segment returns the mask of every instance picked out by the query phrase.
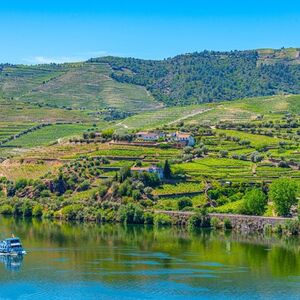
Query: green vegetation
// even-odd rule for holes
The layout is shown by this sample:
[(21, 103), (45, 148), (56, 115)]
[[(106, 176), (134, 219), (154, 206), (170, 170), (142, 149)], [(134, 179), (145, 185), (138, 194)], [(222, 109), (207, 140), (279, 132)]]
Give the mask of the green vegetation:
[(270, 196), (275, 205), (276, 210), (280, 216), (286, 216), (290, 214), (290, 210), (292, 206), (293, 205), (297, 204), (297, 192), (299, 188), (298, 184), (294, 181), (290, 179), (282, 178), (273, 182), (270, 187)]
[(91, 125), (75, 124), (56, 124), (58, 125), (53, 125), (45, 127), (29, 133), (11, 141), (5, 144), (7, 146), (21, 148), (29, 148), (39, 146), (49, 145), (51, 143), (55, 142), (60, 139), (65, 138), (69, 138), (73, 136), (79, 136), (85, 131), (91, 127)]
[(73, 109), (87, 109), (96, 110), (109, 107), (112, 107), (128, 111), (137, 111), (150, 110), (160, 106), (147, 91), (142, 87), (130, 84), (118, 82), (109, 77), (110, 71), (109, 67), (105, 64), (75, 63), (77, 64), (67, 64), (57, 65), (57, 64), (33, 66), (17, 66), (5, 65), (0, 68), (0, 97), (8, 99), (24, 101), (30, 103), (34, 103), (42, 107), (62, 108)]
[(261, 190), (257, 189), (254, 189), (246, 193), (243, 199), (244, 203), (244, 210), (246, 214), (253, 215), (262, 215), (265, 213), (267, 202), (267, 197)]
[(300, 93), (299, 80), (300, 68), (297, 60), (284, 49), (274, 51), (274, 59), (271, 59), (260, 51), (239, 51), (223, 52), (207, 51), (182, 55), (161, 61), (145, 60), (130, 58), (108, 57), (91, 59), (90, 62), (97, 63), (107, 63), (112, 67), (113, 71), (111, 77), (120, 82), (132, 83), (144, 86), (159, 100), (169, 105), (182, 105), (221, 100), (228, 100), (240, 98), (286, 93)]
[[(300, 141), (300, 95), (285, 95), (299, 90), (299, 66), (287, 50), (269, 53), (252, 51), (223, 53), (219, 52), (209, 52), (197, 53), (157, 62), (130, 59), (102, 58), (83, 63), (35, 66), (23, 66), (1, 65), (0, 73), (0, 213), (5, 214), (74, 220), (90, 220), (100, 222), (114, 222), (165, 225), (175, 223), (172, 218), (155, 213), (155, 210), (197, 212), (189, 222), (190, 229), (207, 225), (206, 215), (201, 214), (204, 209), (209, 212), (274, 216), (296, 216), (300, 193), (298, 188), (300, 173), (299, 149)], [(163, 133), (157, 140), (151, 142), (137, 139), (137, 132), (148, 130)], [(195, 139), (195, 146), (190, 146), (172, 139), (176, 132), (186, 133)], [(231, 228), (230, 220), (212, 220), (212, 227)], [(277, 231), (296, 232), (297, 224), (288, 224)], [(157, 166), (164, 178), (146, 168)], [(275, 95), (279, 95), (241, 99), (248, 95)], [(234, 97), (242, 98), (234, 101), (216, 102), (210, 100), (228, 100)]]

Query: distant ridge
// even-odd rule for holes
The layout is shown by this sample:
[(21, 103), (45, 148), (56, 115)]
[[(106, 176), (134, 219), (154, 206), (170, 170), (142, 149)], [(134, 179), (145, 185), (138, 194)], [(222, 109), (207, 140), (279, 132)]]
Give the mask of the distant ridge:
[(42, 106), (55, 108), (96, 110), (106, 108), (113, 108), (123, 111), (135, 113), (154, 110), (163, 106), (172, 106), (185, 105), (262, 96), (289, 94), (300, 94), (300, 48), (283, 48), (278, 50), (266, 49), (221, 52), (217, 51), (207, 51), (185, 54), (162, 60), (146, 60), (133, 58), (111, 57), (92, 58), (85, 62), (57, 64), (47, 64), (31, 66), (4, 64), (0, 65), (0, 100), (18, 100)]
[(283, 48), (281, 49), (265, 49), (223, 52), (215, 51), (207, 51), (185, 54), (162, 60), (147, 60), (131, 58), (110, 57), (92, 58), (88, 62), (109, 64), (112, 69), (111, 77), (120, 82), (131, 83), (144, 86), (153, 94), (156, 99), (161, 101), (168, 105), (178, 105), (198, 103), (249, 97), (282, 94), (295, 94), (300, 93), (300, 48)]

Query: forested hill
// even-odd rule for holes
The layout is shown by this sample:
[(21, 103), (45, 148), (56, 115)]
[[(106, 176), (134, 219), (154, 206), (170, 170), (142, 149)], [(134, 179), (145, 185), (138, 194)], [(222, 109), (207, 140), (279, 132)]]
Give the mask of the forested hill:
[(267, 49), (261, 50), (239, 51), (224, 52), (206, 51), (198, 53), (186, 54), (163, 60), (146, 60), (131, 58), (110, 57), (94, 58), (89, 61), (95, 63), (108, 63), (112, 69), (111, 77), (117, 81), (136, 84), (146, 87), (156, 99), (162, 101), (168, 105), (177, 105), (225, 100), (248, 97), (272, 95), (286, 93), (300, 93), (300, 49), (291, 48), (283, 49), (277, 50)]

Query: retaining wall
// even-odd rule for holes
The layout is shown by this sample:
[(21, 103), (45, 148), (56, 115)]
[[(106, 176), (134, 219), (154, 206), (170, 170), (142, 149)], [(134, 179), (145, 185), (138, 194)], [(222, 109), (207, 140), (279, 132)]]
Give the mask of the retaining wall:
[[(253, 231), (263, 231), (264, 227), (268, 224), (273, 226), (277, 224), (283, 223), (292, 218), (272, 217), (251, 216), (245, 215), (224, 214), (212, 213), (208, 214), (210, 218), (215, 217), (221, 220), (228, 219), (230, 220), (233, 229), (234, 229), (246, 232)], [(168, 211), (155, 211), (155, 213), (162, 213), (171, 216), (174, 221), (179, 225), (186, 225), (189, 219), (195, 212), (190, 212)]]

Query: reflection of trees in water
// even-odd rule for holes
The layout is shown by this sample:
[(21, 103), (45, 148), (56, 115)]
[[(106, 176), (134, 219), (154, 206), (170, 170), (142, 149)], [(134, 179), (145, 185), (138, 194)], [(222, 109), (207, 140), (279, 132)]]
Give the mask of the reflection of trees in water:
[(21, 268), (23, 260), (23, 256), (21, 255), (16, 256), (4, 255), (0, 255), (0, 263), (3, 263), (5, 267), (6, 270), (13, 271), (19, 271)]
[[(122, 271), (126, 268), (130, 269), (134, 264), (130, 265), (130, 262), (134, 263), (147, 257), (160, 264), (160, 266), (168, 269), (177, 268), (176, 259), (183, 259), (185, 264), (192, 264), (203, 261), (217, 262), (226, 265), (247, 266), (251, 271), (263, 275), (270, 272), (273, 276), (282, 276), (300, 274), (300, 262), (298, 258), (300, 253), (299, 238), (279, 238), (275, 236), (267, 236), (255, 234), (251, 235), (244, 235), (239, 233), (226, 231), (199, 230), (198, 232), (188, 232), (186, 228), (177, 227), (165, 228), (154, 228), (150, 226), (125, 226), (118, 224), (87, 224), (31, 219), (33, 220), (18, 220), (11, 218), (1, 218), (0, 222), (1, 228), (7, 230), (6, 234), (14, 232), (20, 236), (25, 247), (40, 247), (52, 249), (67, 248), (69, 261), (63, 264), (67, 265), (81, 265), (82, 269), (87, 268), (88, 272), (88, 265), (82, 266), (81, 261), (98, 261), (97, 267), (111, 270)], [(64, 255), (57, 252), (46, 254), (54, 259), (60, 259)], [(125, 267), (123, 261), (128, 263)], [(159, 256), (150, 255), (154, 253)], [(160, 257), (160, 253), (165, 254)], [(26, 259), (31, 260), (30, 256)]]

